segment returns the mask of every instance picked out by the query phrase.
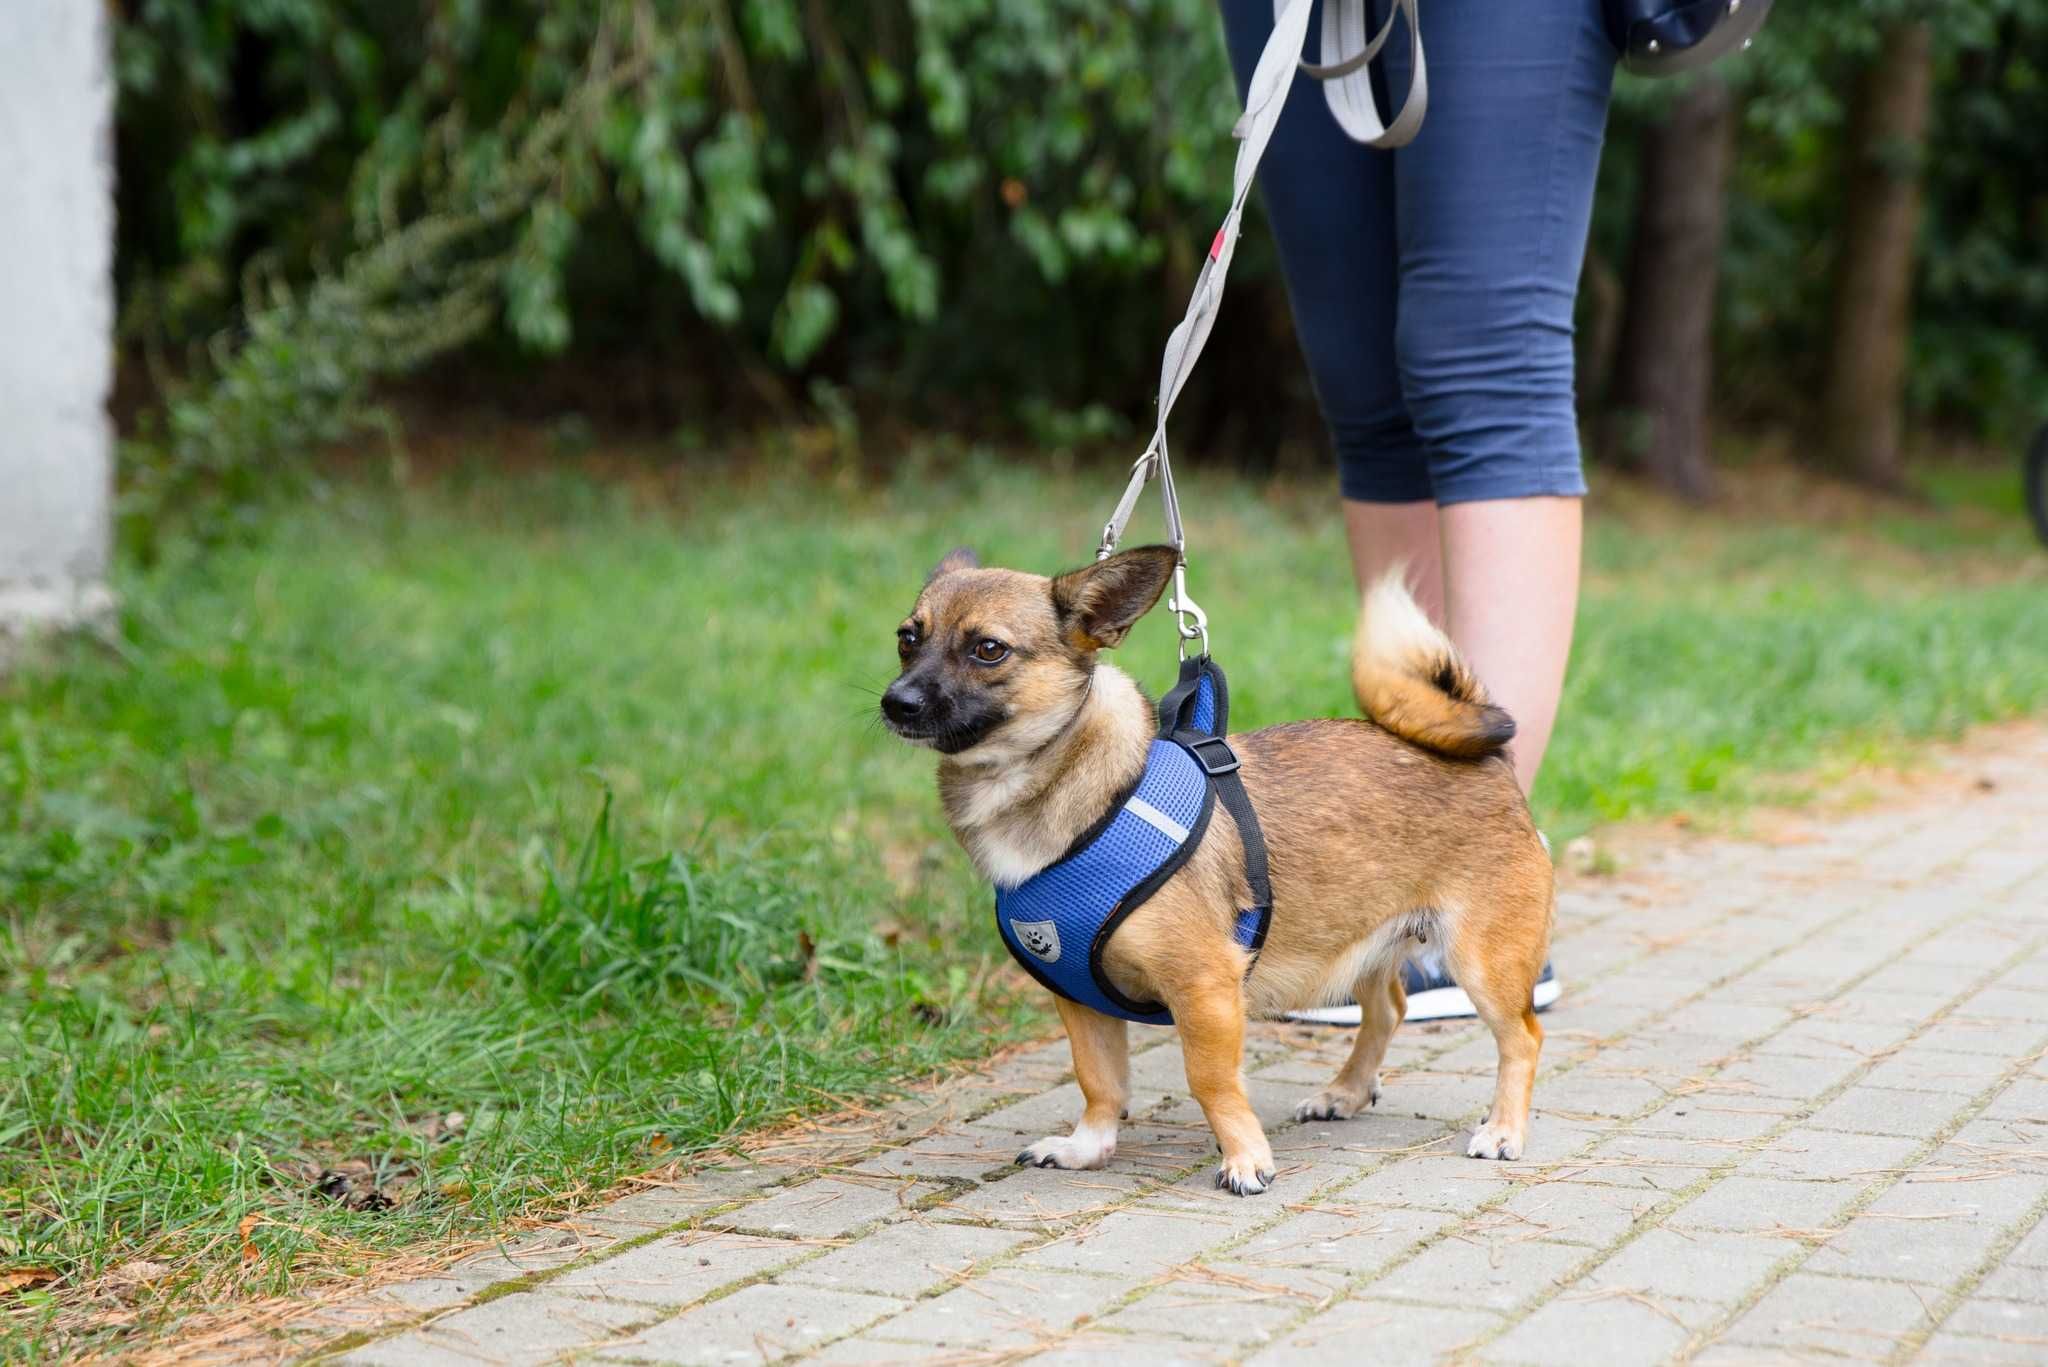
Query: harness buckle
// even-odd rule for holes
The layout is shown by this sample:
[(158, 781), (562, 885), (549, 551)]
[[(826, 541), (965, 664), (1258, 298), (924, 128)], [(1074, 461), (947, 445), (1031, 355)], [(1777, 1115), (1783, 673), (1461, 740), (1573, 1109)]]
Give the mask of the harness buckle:
[(1240, 761), (1224, 737), (1181, 733), (1174, 737), (1195, 759), (1209, 777), (1215, 777), (1233, 772), (1240, 768)]

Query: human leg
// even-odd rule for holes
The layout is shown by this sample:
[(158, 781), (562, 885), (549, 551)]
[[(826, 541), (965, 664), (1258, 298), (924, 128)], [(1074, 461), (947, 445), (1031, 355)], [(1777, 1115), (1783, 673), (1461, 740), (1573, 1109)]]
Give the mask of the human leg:
[[(1428, 450), (1442, 546), (1444, 621), (1448, 632), (1519, 726), (1513, 757), (1525, 790), (1534, 784), (1557, 710), (1577, 600), (1582, 480), (1573, 389), (1572, 320), (1615, 56), (1594, 0), (1501, 8), (1475, 0), (1442, 0), (1423, 11), (1424, 41), (1431, 65), (1431, 110), (1416, 141), (1394, 155), (1400, 272), (1395, 345), (1406, 406)], [(1391, 43), (1387, 77), (1397, 91), (1406, 87), (1405, 50)]]

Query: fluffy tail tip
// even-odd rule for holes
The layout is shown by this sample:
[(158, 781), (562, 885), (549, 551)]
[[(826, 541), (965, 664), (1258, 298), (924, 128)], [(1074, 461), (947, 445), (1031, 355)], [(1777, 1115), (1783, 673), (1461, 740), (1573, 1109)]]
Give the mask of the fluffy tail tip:
[(1515, 734), (1515, 723), (1506, 711), (1493, 703), (1485, 688), (1443, 632), (1428, 619), (1407, 586), (1405, 566), (1396, 566), (1378, 578), (1366, 591), (1354, 644), (1353, 681), (1359, 706), (1377, 725), (1422, 747), (1456, 758), (1475, 759), (1501, 752)]

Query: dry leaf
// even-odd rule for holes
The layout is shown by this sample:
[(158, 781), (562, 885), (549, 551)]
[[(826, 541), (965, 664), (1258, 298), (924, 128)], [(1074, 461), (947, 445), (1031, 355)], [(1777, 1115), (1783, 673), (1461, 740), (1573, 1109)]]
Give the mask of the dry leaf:
[(54, 1269), (43, 1266), (31, 1266), (0, 1269), (0, 1294), (28, 1290), (58, 1280), (58, 1274)]

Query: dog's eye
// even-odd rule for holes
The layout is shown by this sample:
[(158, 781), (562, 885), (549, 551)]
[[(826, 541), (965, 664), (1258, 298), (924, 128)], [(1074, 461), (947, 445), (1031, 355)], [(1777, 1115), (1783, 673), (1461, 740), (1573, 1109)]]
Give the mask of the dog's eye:
[(1009, 653), (1009, 648), (1001, 642), (990, 638), (984, 638), (977, 643), (973, 651), (973, 657), (981, 663), (990, 664), (1001, 662)]
[(898, 629), (897, 636), (900, 650), (906, 651), (915, 647), (918, 642), (918, 633), (915, 627), (905, 626)]

